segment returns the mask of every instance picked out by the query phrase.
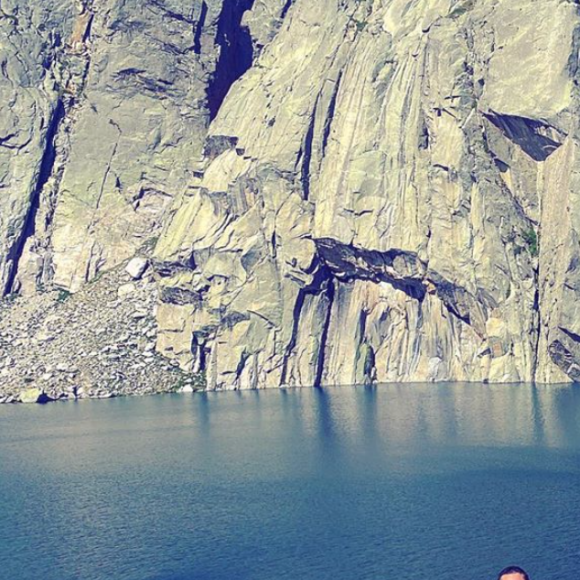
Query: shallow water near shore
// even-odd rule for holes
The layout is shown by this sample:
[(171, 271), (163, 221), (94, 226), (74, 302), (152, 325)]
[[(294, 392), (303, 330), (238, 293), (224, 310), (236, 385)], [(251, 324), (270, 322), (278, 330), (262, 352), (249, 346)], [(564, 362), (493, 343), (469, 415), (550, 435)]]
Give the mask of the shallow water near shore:
[(504, 565), (515, 563), (529, 569), (532, 580), (574, 579), (580, 557), (580, 387), (566, 386), (445, 384), (441, 385), (390, 385), (234, 393), (211, 393), (0, 408), (0, 577), (18, 580), (178, 580), (201, 579), (238, 580), (489, 579)]

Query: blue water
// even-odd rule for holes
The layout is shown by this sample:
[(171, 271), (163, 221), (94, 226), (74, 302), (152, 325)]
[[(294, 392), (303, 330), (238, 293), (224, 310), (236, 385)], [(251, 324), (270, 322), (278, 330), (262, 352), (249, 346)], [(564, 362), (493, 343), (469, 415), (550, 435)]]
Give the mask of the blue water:
[(515, 563), (529, 569), (532, 580), (577, 579), (580, 559), (580, 387), (555, 387), (462, 385), (396, 385), (388, 386), (187, 395), (0, 408), (0, 578), (15, 580), (162, 580), (217, 579), (237, 580), (490, 579), (505, 565)]

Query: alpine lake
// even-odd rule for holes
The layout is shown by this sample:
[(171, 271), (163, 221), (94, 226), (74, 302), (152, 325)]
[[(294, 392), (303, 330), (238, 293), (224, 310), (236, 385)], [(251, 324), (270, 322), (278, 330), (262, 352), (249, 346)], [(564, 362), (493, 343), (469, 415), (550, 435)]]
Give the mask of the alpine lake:
[(15, 580), (412, 580), (495, 580), (498, 570), (512, 563), (526, 568), (532, 580), (576, 579), (580, 562), (580, 387), (569, 385), (391, 384), (313, 389), (204, 393), (38, 405), (4, 405), (0, 407), (0, 578)]

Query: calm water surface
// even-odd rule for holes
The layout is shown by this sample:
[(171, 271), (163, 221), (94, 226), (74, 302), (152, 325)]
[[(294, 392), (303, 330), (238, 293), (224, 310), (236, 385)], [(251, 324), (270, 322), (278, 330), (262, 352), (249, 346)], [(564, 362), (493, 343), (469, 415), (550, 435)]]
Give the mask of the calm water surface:
[(580, 387), (553, 387), (462, 385), (390, 386), (171, 396), (31, 406), (0, 406), (0, 577), (12, 580), (169, 580), (204, 579), (235, 580), (492, 579), (499, 568), (514, 562), (530, 569), (532, 580), (577, 579), (580, 562)]

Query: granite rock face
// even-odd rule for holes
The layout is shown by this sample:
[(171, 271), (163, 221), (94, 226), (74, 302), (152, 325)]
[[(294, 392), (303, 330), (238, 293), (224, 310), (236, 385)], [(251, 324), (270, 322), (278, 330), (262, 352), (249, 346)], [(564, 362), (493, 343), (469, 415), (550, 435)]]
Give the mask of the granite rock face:
[[(33, 295), (14, 296), (0, 304), (0, 403), (19, 402), (37, 403), (94, 398), (107, 398), (129, 395), (141, 395), (180, 391), (185, 387), (190, 391), (203, 389), (203, 376), (181, 371), (174, 362), (168, 360), (155, 352), (157, 287), (151, 271), (145, 271), (137, 281), (121, 264), (74, 294), (63, 290), (47, 291)], [(143, 258), (133, 258), (131, 262)]]
[(75, 292), (103, 272), (131, 258), (146, 243), (157, 244), (151, 262), (159, 288), (157, 350), (189, 371), (206, 373), (209, 388), (221, 389), (400, 381), (470, 380), (495, 382), (580, 380), (580, 268), (579, 93), (580, 9), (575, 1), (547, 0), (243, 0), (86, 2), (1, 0), (0, 30), (8, 40), (0, 43), (0, 107), (0, 271), (3, 293), (34, 294), (47, 285)]
[(41, 0), (38, 4), (20, 0), (3, 0), (0, 4), (2, 78), (0, 84), (2, 94), (0, 138), (0, 186), (4, 190), (0, 228), (0, 267), (3, 295), (12, 291), (34, 293), (40, 285), (52, 284), (73, 291), (134, 254), (145, 241), (159, 235), (164, 217), (198, 171), (208, 125), (232, 84), (250, 65), (262, 46), (251, 34), (255, 27), (264, 43), (279, 23), (279, 11), (260, 7), (249, 24), (241, 22), (252, 0), (223, 0), (184, 2), (180, 0), (108, 1)]
[(206, 369), (210, 386), (221, 388), (425, 380), (558, 381), (579, 377), (580, 329), (574, 329), (577, 305), (576, 190), (578, 7), (571, 2), (411, 0), (298, 2), (290, 7), (283, 26), (253, 66), (231, 90), (212, 124), (206, 141), (204, 170), (163, 234), (155, 252), (162, 281), (159, 348), (188, 368)]
[(50, 0), (40, 3), (19, 2), (3, 0), (0, 4), (0, 294), (4, 295), (12, 290), (25, 244), (33, 229), (41, 191), (50, 178), (51, 168), (56, 155), (54, 145), (55, 135), (63, 113), (63, 87), (70, 79), (60, 77), (61, 70), (57, 61), (59, 54), (64, 55), (63, 39), (71, 37), (75, 12), (73, 2)]

